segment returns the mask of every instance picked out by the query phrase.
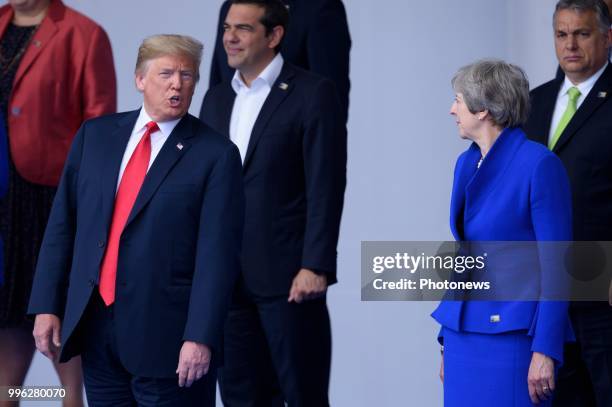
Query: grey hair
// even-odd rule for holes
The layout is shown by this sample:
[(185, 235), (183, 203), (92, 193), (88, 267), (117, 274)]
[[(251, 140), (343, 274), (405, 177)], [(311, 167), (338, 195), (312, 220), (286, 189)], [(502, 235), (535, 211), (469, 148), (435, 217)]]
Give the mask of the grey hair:
[(554, 14), (553, 15), (553, 28), (556, 28), (556, 19), (557, 13), (561, 10), (572, 10), (581, 13), (587, 11), (593, 11), (596, 15), (599, 27), (602, 33), (606, 34), (610, 28), (611, 22), (610, 11), (606, 3), (602, 0), (560, 0), (556, 5)]
[(136, 73), (144, 73), (148, 66), (148, 62), (159, 57), (171, 55), (174, 56), (184, 56), (189, 58), (193, 62), (195, 70), (195, 80), (199, 81), (199, 69), (202, 57), (203, 49), (202, 43), (192, 37), (188, 36), (173, 34), (160, 34), (145, 38), (139, 48), (138, 53), (135, 70)]
[(460, 68), (454, 76), (451, 82), (456, 93), (461, 93), (470, 112), (475, 113), (487, 110), (494, 124), (503, 128), (520, 126), (525, 123), (528, 117), (530, 105), (529, 100), (529, 83), (525, 73), (520, 67), (500, 60), (481, 60)]

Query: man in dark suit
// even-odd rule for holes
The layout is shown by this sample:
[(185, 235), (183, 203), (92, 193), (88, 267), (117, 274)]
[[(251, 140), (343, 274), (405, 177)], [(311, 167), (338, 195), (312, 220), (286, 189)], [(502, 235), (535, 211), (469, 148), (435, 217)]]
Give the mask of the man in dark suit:
[[(3, 117), (0, 114), (0, 197), (3, 197), (7, 193), (8, 183), (8, 143), (5, 125)], [(0, 236), (0, 286), (2, 286), (4, 281), (4, 256), (3, 251), (4, 249), (2, 240)]]
[(226, 328), (225, 364), (220, 373), (221, 398), (226, 406), (285, 406), (327, 406), (331, 352), (331, 331), (325, 295), (327, 286), (336, 282), (336, 251), (346, 178), (346, 132), (335, 90), (331, 81), (285, 62), (279, 50), (286, 26), (287, 10), (279, 0), (233, 0), (224, 24), (224, 43), (229, 64), (237, 70), (232, 79), (209, 90), (204, 100), (202, 119), (215, 129), (229, 136), (238, 146), (242, 156), (246, 209), (242, 259), (242, 272), (235, 290)]
[[(612, 65), (607, 61), (612, 40), (608, 8), (602, 0), (562, 0), (557, 3), (554, 19), (555, 47), (560, 66), (565, 74), (531, 91), (532, 112), (524, 129), (531, 138), (549, 146), (562, 160), (570, 178), (573, 198), (573, 234), (576, 241), (612, 241)], [(577, 342), (565, 347), (565, 364), (560, 368), (554, 402), (554, 406), (612, 406), (612, 307), (606, 302), (574, 302), (569, 308)], [(588, 265), (583, 265), (583, 272), (588, 272)]]
[[(349, 95), (350, 87), (349, 70), (351, 41), (345, 8), (341, 0), (282, 0), (289, 12), (290, 20), (281, 49), (284, 59), (297, 66), (331, 79), (337, 87), (345, 123), (348, 117)], [(211, 66), (210, 81), (210, 88), (222, 82), (231, 80), (234, 74), (234, 69), (228, 65), (227, 58), (223, 44), (224, 24), (231, 2), (226, 0), (221, 7), (214, 53)]]
[(193, 38), (175, 35), (159, 35), (147, 38), (140, 46), (135, 75), (137, 88), (144, 94), (144, 106), (140, 110), (106, 116), (85, 122), (76, 135), (62, 175), (40, 253), (29, 309), (36, 317), (34, 333), (37, 348), (47, 356), (64, 362), (81, 353), (89, 406), (146, 405), (214, 405), (215, 369), (222, 353), (222, 334), (232, 289), (238, 272), (244, 205), (239, 152), (232, 143), (187, 113), (198, 77), (202, 45)]

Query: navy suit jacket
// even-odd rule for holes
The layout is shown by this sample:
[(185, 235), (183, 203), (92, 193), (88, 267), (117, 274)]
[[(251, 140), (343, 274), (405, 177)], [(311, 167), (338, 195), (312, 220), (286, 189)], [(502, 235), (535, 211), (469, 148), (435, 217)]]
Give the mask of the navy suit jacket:
[[(612, 62), (604, 71), (561, 135), (553, 150), (562, 161), (568, 174), (572, 190), (574, 239), (580, 241), (612, 241)], [(556, 102), (558, 93), (565, 78), (561, 77), (546, 83), (533, 90), (530, 95), (532, 108), (530, 116), (525, 126), (525, 132), (533, 140), (546, 145)]]
[[(286, 63), (265, 102), (254, 125), (243, 165), (244, 186), (246, 198), (245, 229), (242, 256), (242, 272), (249, 291), (262, 296), (279, 296), (288, 295), (294, 276), (302, 268), (308, 268), (327, 275), (329, 285), (336, 282), (336, 252), (346, 179), (346, 128), (339, 114), (340, 108), (333, 85), (329, 80)], [(202, 119), (217, 131), (229, 137), (230, 120), (236, 94), (228, 81), (208, 90), (204, 99)]]
[[(345, 8), (341, 0), (283, 0), (289, 9), (290, 20), (288, 29), (284, 37), (281, 50), (285, 60), (299, 67), (321, 75), (333, 81), (339, 94), (343, 117), (346, 123), (348, 114), (350, 83), (349, 74), (349, 66), (351, 41)], [(212, 61), (209, 87), (211, 88), (220, 83), (231, 79), (235, 71), (227, 64), (227, 56), (223, 46), (223, 25), (230, 6), (230, 1), (225, 1), (221, 7), (216, 42)]]
[[(6, 128), (2, 115), (0, 115), (0, 198), (3, 198), (7, 191), (8, 187), (8, 148)], [(3, 274), (4, 260), (3, 256), (4, 252), (2, 239), (0, 236), (0, 285), (3, 285)]]
[[(528, 140), (521, 129), (504, 129), (477, 171), (477, 164), (481, 156), (480, 150), (475, 143), (459, 157), (455, 169), (451, 205), (450, 226), (456, 240), (479, 241), (570, 241), (572, 236), (571, 229), (571, 200), (568, 179), (560, 160), (543, 146)], [(533, 338), (532, 349), (562, 361), (564, 342), (573, 338), (566, 301), (443, 301), (432, 315), (444, 327), (455, 330), (492, 334), (526, 329)], [(543, 261), (538, 270), (526, 274), (520, 267), (505, 269), (506, 274), (514, 272), (526, 287), (539, 287), (542, 291), (558, 285), (558, 279), (564, 278), (563, 271)]]
[[(233, 286), (239, 271), (239, 251), (242, 234), (244, 203), (239, 152), (233, 144), (191, 115), (186, 115), (177, 124), (150, 168), (122, 233), (119, 253), (114, 317), (119, 356), (126, 369), (134, 375), (149, 377), (174, 377), (182, 342), (188, 340), (210, 345), (214, 357), (220, 356), (223, 326)], [(62, 341), (61, 360), (65, 361), (80, 352), (80, 334), (78, 324), (97, 284), (111, 221), (120, 164), (139, 111), (103, 116), (85, 122), (77, 133), (67, 160), (50, 216), (39, 257), (29, 307), (31, 314), (51, 313), (62, 317)]]

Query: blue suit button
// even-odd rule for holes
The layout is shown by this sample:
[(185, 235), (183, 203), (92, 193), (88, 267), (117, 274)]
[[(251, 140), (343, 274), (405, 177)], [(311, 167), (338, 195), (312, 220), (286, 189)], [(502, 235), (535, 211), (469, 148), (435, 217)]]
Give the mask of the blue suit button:
[(101, 248), (103, 248), (105, 246), (105, 242), (103, 241), (99, 241), (98, 243), (98, 247)]

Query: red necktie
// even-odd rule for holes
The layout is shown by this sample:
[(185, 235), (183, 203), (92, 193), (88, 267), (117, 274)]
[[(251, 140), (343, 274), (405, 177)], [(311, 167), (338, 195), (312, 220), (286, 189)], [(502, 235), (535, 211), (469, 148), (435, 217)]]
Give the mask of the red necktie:
[(116, 276), (119, 250), (119, 241), (124, 228), (137, 196), (145, 178), (151, 155), (151, 142), (150, 135), (159, 129), (156, 123), (151, 121), (147, 123), (145, 132), (129, 160), (122, 176), (116, 196), (114, 209), (108, 242), (101, 268), (99, 291), (102, 298), (107, 306), (112, 304), (115, 299)]

